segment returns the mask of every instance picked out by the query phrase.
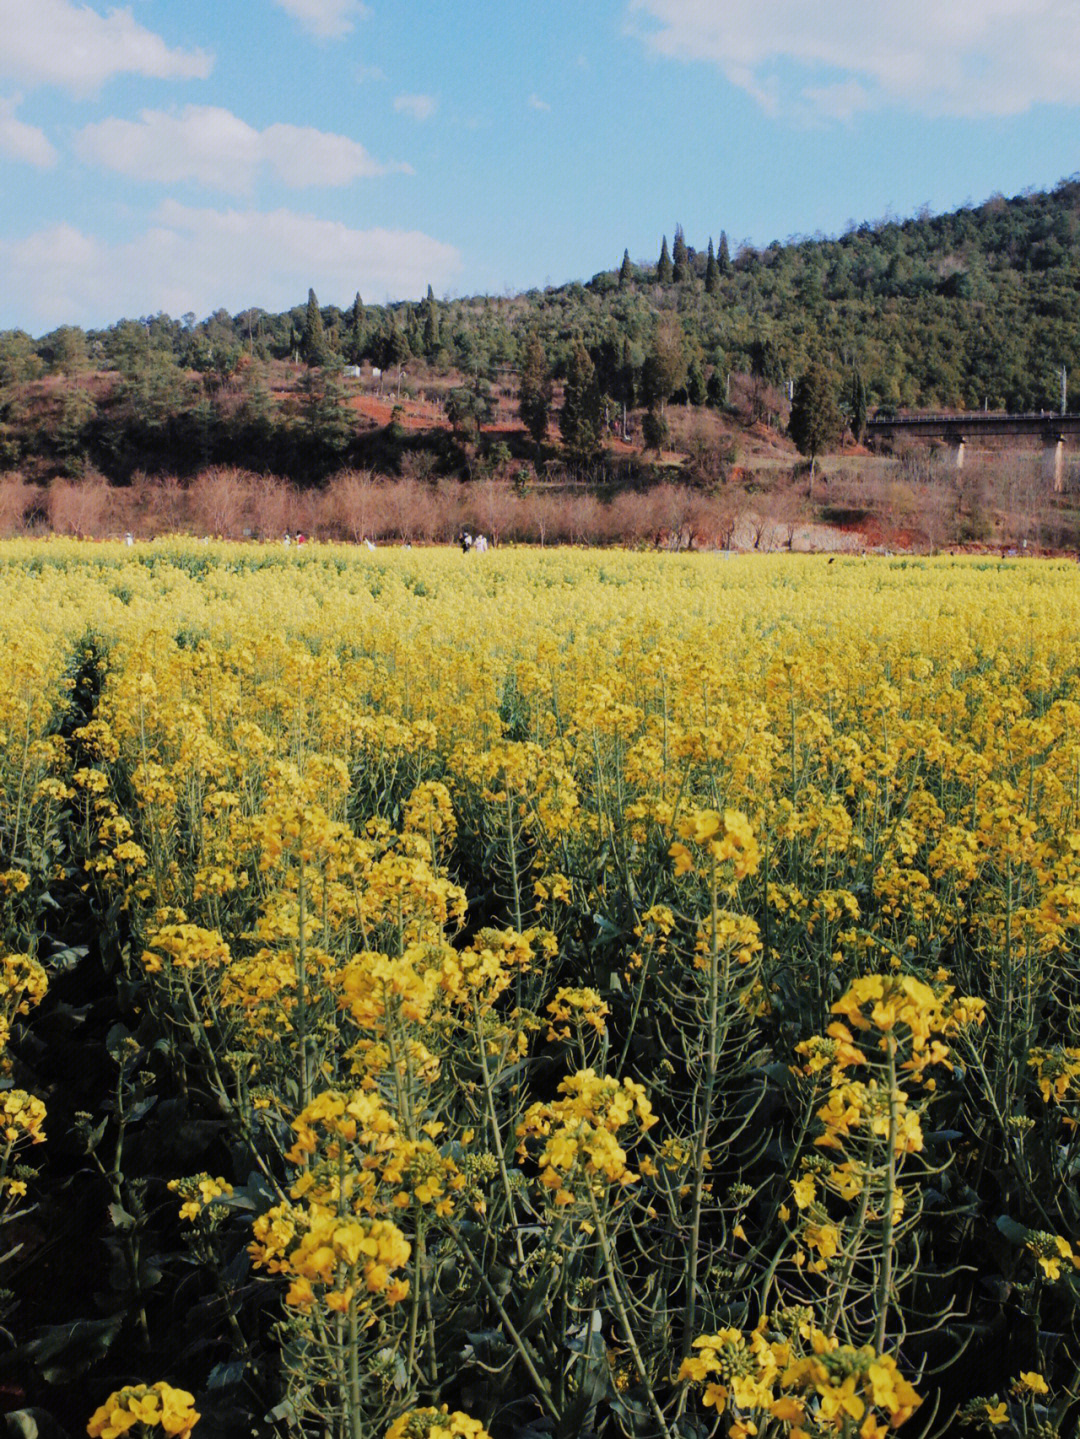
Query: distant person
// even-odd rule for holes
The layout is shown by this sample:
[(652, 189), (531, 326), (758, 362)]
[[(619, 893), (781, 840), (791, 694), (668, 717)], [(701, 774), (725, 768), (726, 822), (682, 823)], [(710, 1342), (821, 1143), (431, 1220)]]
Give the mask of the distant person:
[(473, 540), (471, 534), (467, 531), (463, 531), (461, 537), (461, 547), (463, 553), (469, 553), (473, 544)]
[(374, 551), (376, 547), (374, 541), (369, 538), (365, 538), (364, 542), (366, 547), (370, 551)]

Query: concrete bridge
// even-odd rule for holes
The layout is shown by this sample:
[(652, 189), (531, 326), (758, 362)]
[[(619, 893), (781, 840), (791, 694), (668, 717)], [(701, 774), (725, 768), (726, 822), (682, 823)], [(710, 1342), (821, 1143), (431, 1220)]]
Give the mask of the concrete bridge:
[(953, 454), (956, 467), (963, 467), (966, 447), (976, 441), (1031, 439), (1042, 443), (1044, 476), (1052, 481), (1054, 489), (1060, 492), (1063, 482), (1064, 447), (1067, 440), (1075, 441), (1080, 435), (1080, 413), (1057, 414), (1050, 412), (1019, 414), (976, 411), (968, 412), (902, 414), (894, 416), (876, 415), (867, 421), (866, 441), (876, 449), (890, 449), (898, 440), (909, 439), (935, 440), (948, 446)]

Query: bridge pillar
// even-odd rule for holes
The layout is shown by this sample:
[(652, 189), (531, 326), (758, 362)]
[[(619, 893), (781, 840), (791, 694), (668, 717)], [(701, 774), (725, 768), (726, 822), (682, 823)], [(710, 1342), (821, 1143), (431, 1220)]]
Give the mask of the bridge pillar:
[(1064, 467), (1063, 463), (1064, 443), (1063, 435), (1058, 434), (1050, 434), (1045, 437), (1043, 455), (1043, 473), (1044, 479), (1052, 480), (1054, 492), (1061, 492), (1063, 488), (1063, 477)]
[(954, 466), (958, 470), (964, 468), (966, 441), (964, 436), (952, 436), (950, 440)]

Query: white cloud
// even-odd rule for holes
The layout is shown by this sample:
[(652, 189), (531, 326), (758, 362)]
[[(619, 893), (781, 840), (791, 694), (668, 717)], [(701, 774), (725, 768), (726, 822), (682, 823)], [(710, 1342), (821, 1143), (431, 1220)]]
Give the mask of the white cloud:
[(63, 322), (97, 327), (120, 318), (164, 311), (177, 316), (190, 310), (202, 316), (221, 306), (234, 313), (253, 304), (277, 312), (300, 302), (312, 286), (324, 302), (347, 303), (358, 288), (366, 297), (419, 297), (430, 282), (437, 293), (447, 290), (462, 266), (458, 250), (421, 232), (351, 228), (341, 223), (282, 209), (266, 212), (194, 208), (169, 200), (160, 206), (149, 229), (114, 245), (64, 223), (13, 241), (0, 240), (0, 257), (8, 306), (19, 296), (19, 311), (0, 312), (0, 328), (18, 324), (39, 334)]
[(0, 156), (28, 163), (43, 168), (53, 167), (58, 159), (57, 152), (42, 130), (18, 119), (15, 114), (18, 101), (14, 99), (0, 99)]
[(204, 51), (171, 49), (162, 38), (138, 24), (129, 9), (113, 8), (103, 15), (88, 5), (69, 0), (0, 0), (0, 74), (13, 77), (22, 85), (54, 84), (78, 93), (90, 93), (110, 78), (127, 73), (162, 79), (206, 78), (212, 70), (213, 58)]
[(362, 0), (274, 0), (275, 4), (299, 21), (302, 26), (318, 38), (325, 39), (339, 37), (351, 31), (357, 19), (366, 16), (369, 12)]
[(422, 94), (400, 94), (394, 100), (393, 104), (395, 112), (408, 114), (417, 121), (424, 121), (430, 118), (435, 112), (437, 108), (437, 101), (433, 96)]
[(207, 106), (189, 106), (176, 113), (144, 110), (137, 121), (112, 118), (85, 126), (75, 137), (75, 152), (85, 161), (96, 163), (136, 179), (170, 183), (191, 180), (232, 193), (246, 193), (264, 167), (289, 187), (342, 185), (409, 167), (379, 164), (360, 143), (344, 136), (286, 124), (275, 124), (260, 132), (226, 109)]
[(767, 108), (844, 117), (866, 108), (898, 103), (926, 114), (977, 117), (1019, 114), (1040, 103), (1075, 105), (1080, 94), (1080, 5), (1071, 0), (953, 0), (949, 3), (912, 4), (910, 0), (830, 0), (830, 4), (810, 5), (804, 0), (729, 0), (721, 7), (712, 0), (630, 0), (630, 28), (656, 53), (677, 59), (710, 61)]
[(528, 97), (528, 104), (531, 109), (541, 112), (550, 112), (552, 106), (543, 100), (534, 92)]

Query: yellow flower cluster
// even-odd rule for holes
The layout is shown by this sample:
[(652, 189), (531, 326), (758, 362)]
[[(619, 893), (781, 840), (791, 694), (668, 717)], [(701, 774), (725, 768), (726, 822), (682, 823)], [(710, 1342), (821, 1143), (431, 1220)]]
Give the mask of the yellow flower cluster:
[(304, 1312), (320, 1302), (333, 1312), (370, 1307), (373, 1296), (380, 1296), (389, 1306), (398, 1303), (408, 1294), (409, 1280), (392, 1276), (408, 1264), (412, 1248), (398, 1227), (389, 1221), (338, 1214), (335, 1210), (313, 1203), (305, 1205), (280, 1204), (255, 1219), (254, 1240), (249, 1248), (255, 1267), (293, 1278), (285, 1303)]
[(194, 1395), (161, 1382), (150, 1385), (129, 1386), (114, 1392), (93, 1414), (87, 1425), (87, 1432), (91, 1439), (118, 1439), (131, 1431), (145, 1435), (158, 1428), (175, 1439), (187, 1439), (201, 1415), (194, 1409)]
[(461, 1411), (448, 1411), (447, 1405), (436, 1408), (424, 1408), (411, 1410), (400, 1416), (386, 1432), (384, 1439), (491, 1439), (482, 1424)]
[(579, 1197), (575, 1184), (582, 1183), (590, 1190), (612, 1184), (623, 1186), (637, 1183), (639, 1176), (630, 1169), (627, 1153), (618, 1137), (621, 1130), (631, 1130), (625, 1141), (632, 1146), (656, 1121), (642, 1085), (632, 1080), (599, 1076), (590, 1068), (564, 1078), (557, 1089), (564, 1098), (530, 1106), (517, 1130), (520, 1157), (529, 1154), (529, 1141), (544, 1141), (537, 1157), (541, 1185), (554, 1192), (554, 1205), (569, 1206)]
[(765, 1315), (748, 1335), (734, 1328), (694, 1339), (694, 1353), (682, 1362), (677, 1379), (702, 1385), (702, 1404), (733, 1416), (728, 1433), (742, 1439), (758, 1433), (761, 1425), (776, 1420), (790, 1439), (808, 1439), (822, 1435), (858, 1435), (860, 1439), (880, 1439), (909, 1418), (922, 1401), (900, 1372), (894, 1358), (871, 1347), (844, 1345), (806, 1321), (795, 1336), (784, 1333)]
[(688, 812), (677, 822), (676, 831), (681, 839), (671, 845), (669, 853), (675, 862), (675, 874), (683, 874), (697, 867), (692, 852), (683, 841), (689, 841), (709, 864), (730, 868), (730, 878), (736, 882), (757, 872), (761, 859), (759, 846), (746, 815), (737, 810), (727, 809), (722, 814), (714, 810), (702, 809)]

